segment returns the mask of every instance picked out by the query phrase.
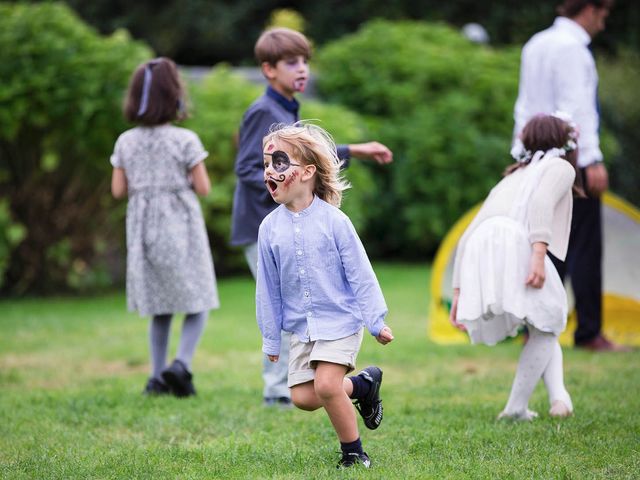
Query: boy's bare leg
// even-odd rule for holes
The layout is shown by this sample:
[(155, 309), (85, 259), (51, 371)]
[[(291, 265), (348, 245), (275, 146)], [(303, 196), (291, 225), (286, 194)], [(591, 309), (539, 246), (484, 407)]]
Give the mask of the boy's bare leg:
[[(315, 393), (325, 409), (332, 423), (341, 443), (355, 442), (359, 437), (359, 434), (356, 419), (355, 410), (345, 389), (345, 381), (346, 367), (342, 365), (326, 362), (318, 362), (316, 369), (314, 384)], [(347, 383), (352, 383), (348, 379)]]
[[(305, 383), (297, 385), (291, 388), (291, 395), (294, 405), (302, 410), (313, 411), (323, 407), (323, 403), (316, 393), (313, 380)], [(348, 397), (350, 397), (353, 391), (353, 384), (348, 377), (343, 377), (343, 388)]]

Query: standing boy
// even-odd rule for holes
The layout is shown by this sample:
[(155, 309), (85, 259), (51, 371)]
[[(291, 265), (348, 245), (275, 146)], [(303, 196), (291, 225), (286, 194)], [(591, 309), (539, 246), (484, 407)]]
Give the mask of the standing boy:
[[(245, 255), (252, 274), (256, 279), (258, 228), (263, 219), (277, 207), (264, 185), (262, 140), (273, 124), (291, 124), (299, 120), (299, 104), (294, 94), (304, 91), (309, 78), (308, 61), (311, 55), (311, 47), (307, 38), (301, 33), (285, 28), (275, 28), (264, 31), (255, 44), (255, 55), (269, 84), (265, 93), (254, 102), (245, 113), (240, 127), (239, 150), (236, 158), (235, 171), (238, 178), (233, 201), (231, 244), (244, 247)], [(267, 406), (273, 405), (290, 406), (291, 402), (289, 389), (287, 385), (287, 373), (289, 334), (284, 333), (279, 363), (270, 363), (265, 355), (263, 360), (264, 402)], [(338, 156), (346, 167), (351, 156), (371, 159), (381, 164), (392, 162), (392, 152), (378, 141), (359, 144), (337, 146)]]

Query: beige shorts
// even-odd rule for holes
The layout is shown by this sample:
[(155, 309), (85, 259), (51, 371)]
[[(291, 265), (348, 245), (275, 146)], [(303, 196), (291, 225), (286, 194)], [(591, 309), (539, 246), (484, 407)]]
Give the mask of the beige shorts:
[(354, 370), (357, 356), (363, 339), (363, 328), (348, 337), (335, 340), (319, 340), (306, 343), (301, 342), (295, 334), (291, 335), (289, 359), (288, 388), (314, 380), (315, 376), (315, 369), (318, 361), (328, 362), (346, 366), (348, 373)]

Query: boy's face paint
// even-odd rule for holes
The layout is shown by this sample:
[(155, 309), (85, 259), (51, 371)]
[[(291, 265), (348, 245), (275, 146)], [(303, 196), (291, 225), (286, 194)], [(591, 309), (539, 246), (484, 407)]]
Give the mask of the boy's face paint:
[(295, 92), (305, 92), (309, 74), (309, 68), (307, 60), (303, 55), (292, 56), (280, 60), (276, 63), (275, 74), (272, 85), (280, 93), (288, 97), (292, 97)]
[(294, 82), (294, 90), (298, 92), (303, 93), (305, 89), (306, 85), (306, 80), (300, 79), (299, 79)]
[[(300, 175), (299, 170), (290, 168), (301, 166), (301, 164), (293, 163), (287, 153), (281, 150), (275, 150), (275, 145), (270, 143), (266, 147), (266, 151), (263, 153), (264, 157), (264, 182), (273, 198), (278, 202), (278, 197), (281, 193), (285, 193), (289, 188)], [(279, 192), (280, 189), (284, 190), (285, 192)]]

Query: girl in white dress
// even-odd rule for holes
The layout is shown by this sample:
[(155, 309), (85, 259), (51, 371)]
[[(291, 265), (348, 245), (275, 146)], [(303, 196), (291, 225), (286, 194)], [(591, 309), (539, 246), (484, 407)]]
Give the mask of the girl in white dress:
[[(210, 310), (218, 308), (219, 304), (212, 257), (202, 212), (196, 195), (208, 195), (210, 184), (204, 161), (208, 155), (196, 133), (170, 124), (184, 118), (183, 99), (185, 93), (175, 63), (163, 57), (142, 63), (132, 75), (124, 107), (125, 118), (137, 126), (121, 134), (115, 145), (111, 161), (113, 167), (112, 192), (116, 198), (128, 197), (126, 225), (127, 247), (127, 301), (129, 310), (152, 317), (149, 330), (151, 358), (151, 375), (143, 392), (150, 395), (171, 393), (181, 398), (196, 394), (192, 380), (191, 365), (196, 346), (202, 334)], [(179, 312), (186, 312), (176, 358), (167, 367), (167, 352), (172, 316)]]
[(570, 232), (573, 193), (581, 194), (575, 171), (577, 131), (574, 124), (564, 114), (537, 115), (525, 126), (511, 154), (519, 161), (507, 169), (506, 175), (492, 190), (478, 213), (461, 238), (456, 253), (453, 278), (454, 296), (450, 316), (453, 325), (469, 334), (472, 342), (494, 345), (508, 336), (515, 336), (522, 325), (528, 328), (529, 338), (522, 352), (508, 402), (499, 418), (530, 420), (538, 415), (528, 409), (528, 402), (538, 380), (542, 377), (549, 394), (551, 416), (565, 417), (572, 414), (573, 406), (563, 380), (562, 351), (557, 338), (566, 326), (567, 310), (566, 291), (546, 251), (564, 261)]

